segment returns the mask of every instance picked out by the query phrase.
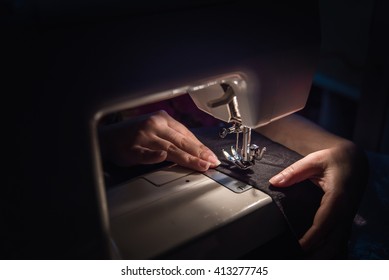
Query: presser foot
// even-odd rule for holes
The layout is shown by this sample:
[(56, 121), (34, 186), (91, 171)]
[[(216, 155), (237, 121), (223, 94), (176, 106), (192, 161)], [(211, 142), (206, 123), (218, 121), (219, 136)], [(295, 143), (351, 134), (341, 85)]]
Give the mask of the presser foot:
[(255, 144), (251, 144), (247, 149), (246, 154), (247, 160), (244, 159), (236, 150), (232, 145), (231, 148), (231, 154), (226, 151), (226, 150), (222, 149), (223, 154), (225, 158), (229, 161), (233, 163), (241, 169), (245, 170), (254, 165), (255, 165), (255, 161), (258, 160), (262, 159), (263, 155), (266, 150), (266, 146), (261, 149), (256, 145)]

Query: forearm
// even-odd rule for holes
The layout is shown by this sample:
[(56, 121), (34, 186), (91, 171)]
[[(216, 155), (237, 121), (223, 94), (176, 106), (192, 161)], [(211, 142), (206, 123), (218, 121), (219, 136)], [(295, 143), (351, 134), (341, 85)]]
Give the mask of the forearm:
[(342, 145), (349, 146), (353, 145), (351, 142), (327, 131), (305, 118), (295, 114), (293, 114), (262, 127), (255, 129), (258, 132), (272, 140), (281, 144), (305, 156), (306, 155), (316, 151)]

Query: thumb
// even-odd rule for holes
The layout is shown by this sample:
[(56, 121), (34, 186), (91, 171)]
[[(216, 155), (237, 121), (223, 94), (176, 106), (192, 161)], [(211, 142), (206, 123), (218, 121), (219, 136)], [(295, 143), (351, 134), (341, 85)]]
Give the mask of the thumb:
[(272, 177), (269, 181), (273, 186), (280, 187), (286, 187), (313, 177), (321, 173), (323, 169), (319, 161), (315, 158), (310, 155), (305, 157), (294, 163), (276, 175)]

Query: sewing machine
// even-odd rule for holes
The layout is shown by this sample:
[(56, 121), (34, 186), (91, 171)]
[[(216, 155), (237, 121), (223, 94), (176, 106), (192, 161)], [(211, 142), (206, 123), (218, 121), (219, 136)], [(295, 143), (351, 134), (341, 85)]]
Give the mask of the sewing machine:
[[(201, 173), (175, 165), (171, 165), (138, 176), (110, 189), (107, 194), (113, 247), (117, 257), (127, 259), (172, 258), (240, 258), (253, 250), (282, 235), (288, 227), (284, 217), (270, 196), (246, 183), (239, 181), (213, 169)], [(243, 170), (250, 168), (266, 154), (265, 147), (258, 147), (255, 143), (251, 143), (251, 129), (264, 125), (303, 108), (308, 96), (309, 83), (305, 83), (305, 88), (292, 89), (289, 97), (279, 90), (262, 92), (259, 79), (254, 74), (237, 72), (213, 77), (174, 89), (139, 98), (133, 102), (139, 105), (157, 100), (167, 99), (184, 94), (189, 94), (199, 109), (226, 123), (232, 123), (231, 128), (223, 128), (220, 132), (221, 139), (232, 133), (236, 133), (236, 144), (230, 151), (223, 150), (225, 157), (231, 164)]]

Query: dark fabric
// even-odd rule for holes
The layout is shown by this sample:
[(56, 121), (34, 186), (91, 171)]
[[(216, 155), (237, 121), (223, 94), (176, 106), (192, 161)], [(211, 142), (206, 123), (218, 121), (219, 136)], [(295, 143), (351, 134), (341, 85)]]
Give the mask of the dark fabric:
[(301, 182), (286, 188), (275, 188), (267, 181), (272, 177), (291, 164), (302, 158), (301, 155), (255, 132), (252, 132), (251, 143), (257, 144), (260, 148), (266, 147), (266, 151), (263, 158), (259, 161), (252, 168), (245, 170), (240, 169), (225, 159), (222, 153), (222, 149), (229, 151), (231, 146), (235, 146), (236, 136), (232, 133), (222, 140), (219, 136), (219, 128), (201, 128), (192, 130), (198, 138), (216, 154), (222, 163), (217, 170), (237, 179), (247, 183), (264, 192), (271, 196), (280, 209), (289, 224), (292, 231), (298, 240), (305, 233), (312, 223), (314, 215), (320, 204), (323, 193), (323, 191), (309, 180)]

